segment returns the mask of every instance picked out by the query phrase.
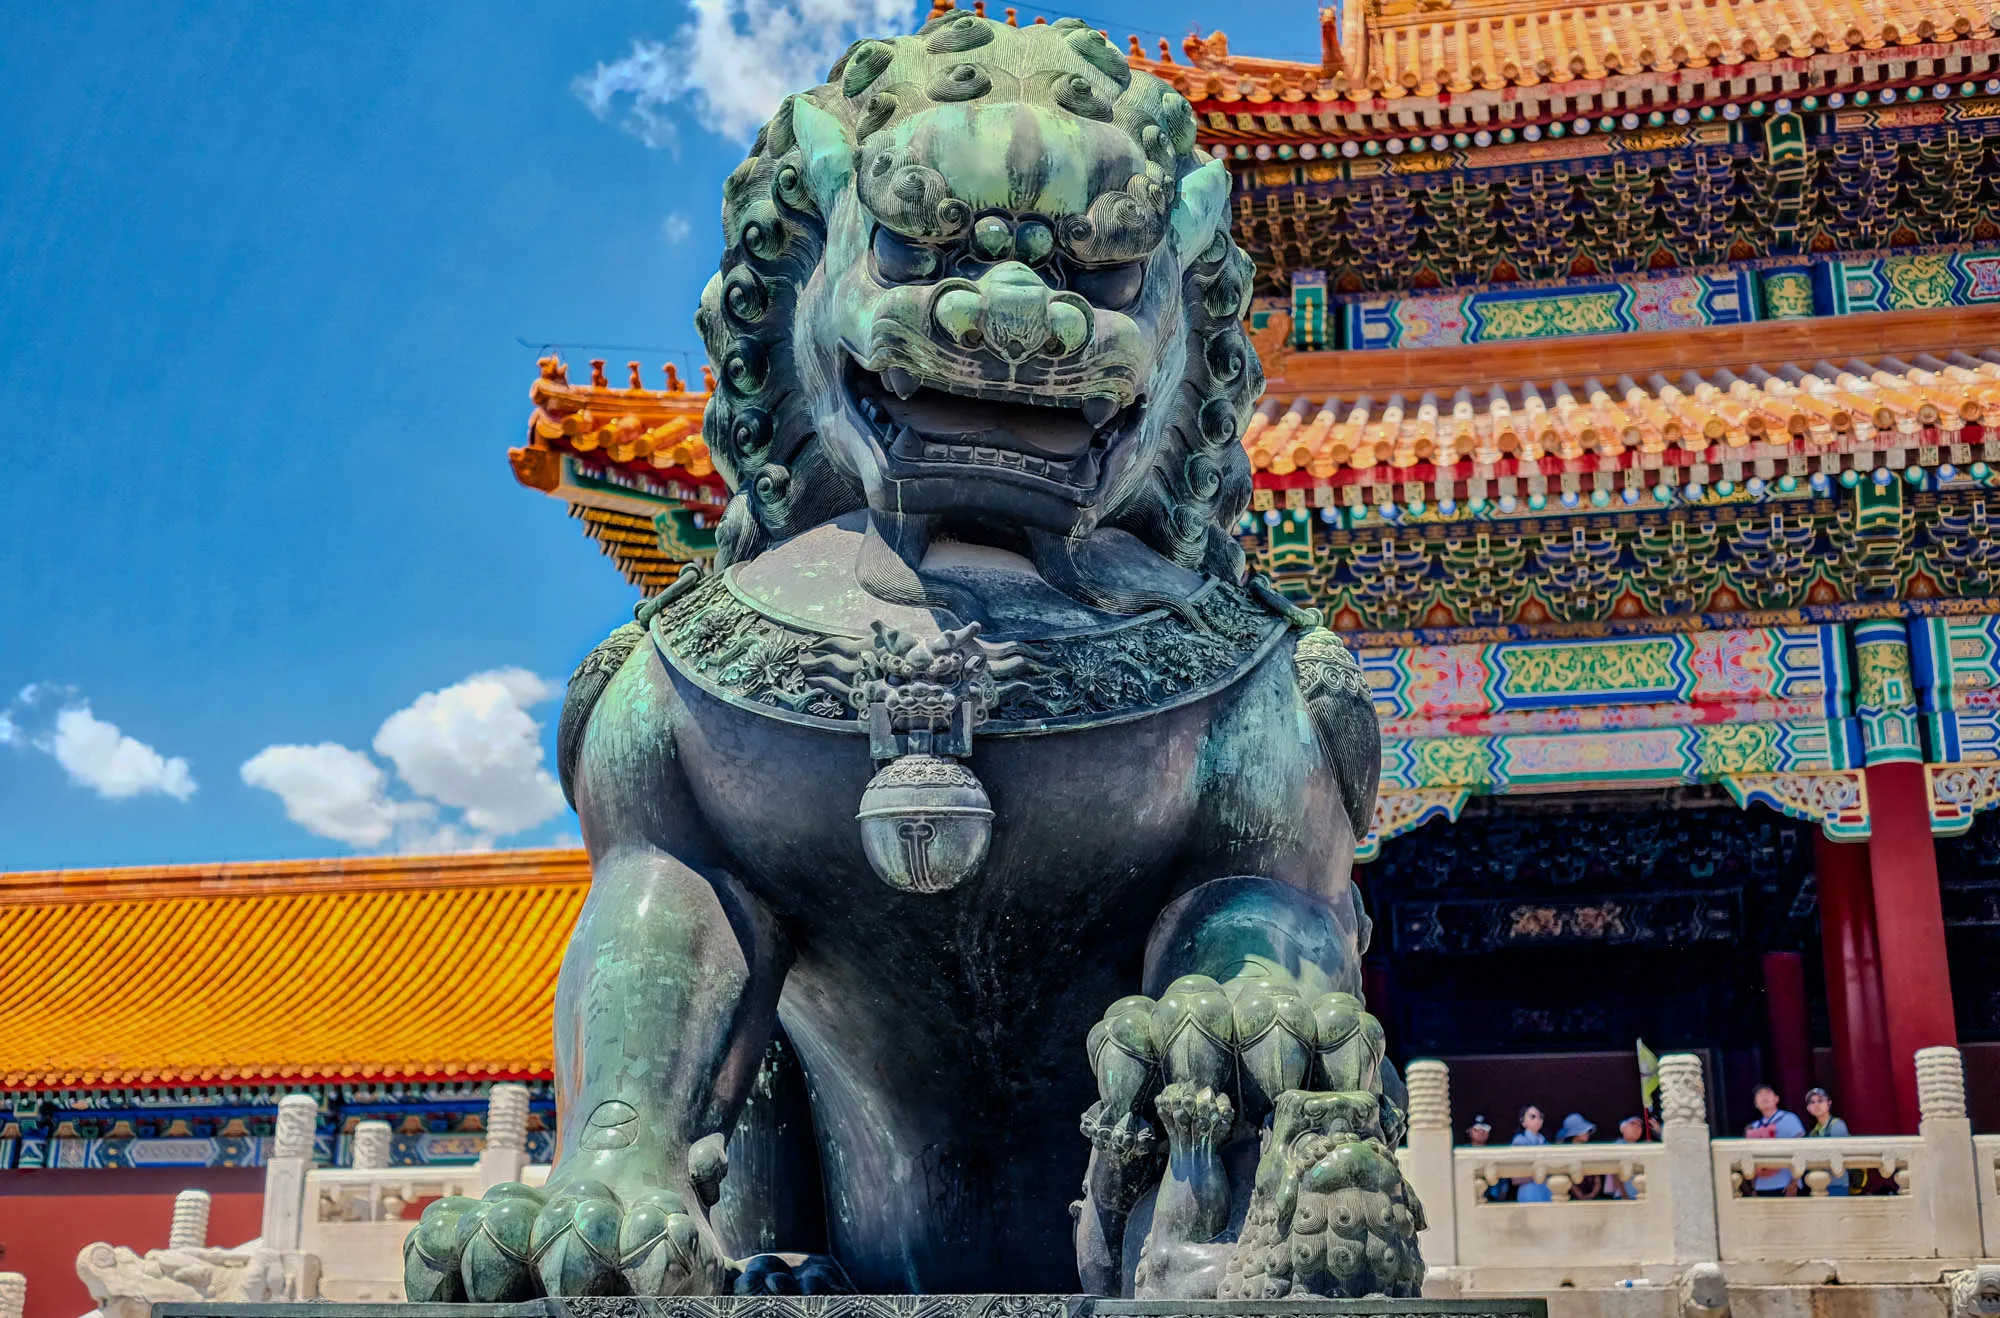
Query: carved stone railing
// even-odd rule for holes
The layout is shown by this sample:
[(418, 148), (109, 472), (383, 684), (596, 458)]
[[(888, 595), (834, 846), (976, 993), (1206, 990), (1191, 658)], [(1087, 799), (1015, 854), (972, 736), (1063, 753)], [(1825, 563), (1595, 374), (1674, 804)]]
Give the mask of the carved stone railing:
[(312, 1171), (307, 1178), (312, 1199), (298, 1247), (320, 1261), (319, 1298), (340, 1301), (379, 1301), (402, 1300), (402, 1250), (404, 1238), (414, 1229), (424, 1204), (451, 1194), (479, 1195), (476, 1166), (442, 1167), (325, 1168)]
[[(1926, 1182), (1935, 1173), (1920, 1136), (1778, 1139), (1729, 1138), (1712, 1142), (1722, 1262), (1886, 1259), (1931, 1259), (1939, 1256), (1927, 1200)], [(1759, 1173), (1770, 1179), (1789, 1171), (1795, 1193), (1760, 1198), (1751, 1193)], [(1868, 1172), (1876, 1193), (1835, 1196), (1826, 1191), (1845, 1182), (1854, 1171)]]
[[(1431, 1228), (1420, 1241), (1439, 1291), (1478, 1294), (1552, 1292), (1571, 1287), (1683, 1285), (1696, 1267), (1720, 1267), (1733, 1283), (1833, 1281), (1926, 1284), (2000, 1254), (2000, 1136), (1973, 1138), (1967, 1118), (1961, 1062), (1956, 1050), (1941, 1047), (1918, 1053), (1920, 1135), (1780, 1140), (1710, 1137), (1701, 1064), (1692, 1054), (1661, 1058), (1663, 1133), (1660, 1143), (1451, 1147), (1439, 1113), (1449, 1105), (1449, 1078), (1440, 1063), (1411, 1064), (1411, 1140), (1401, 1154), (1406, 1175), (1424, 1203)], [(1614, 1176), (1637, 1189), (1637, 1198), (1576, 1199), (1573, 1188), (1590, 1176)], [(1486, 1191), (1505, 1181), (1537, 1182), (1550, 1192), (1546, 1202), (1494, 1202)], [(1750, 1193), (1758, 1174), (1787, 1171), (1798, 1187), (1791, 1195), (1759, 1196)], [(1851, 1180), (1862, 1193), (1829, 1194)]]
[(393, 1133), (384, 1122), (363, 1122), (355, 1127), (350, 1168), (311, 1168), (303, 1177), (303, 1206), (297, 1234), (298, 1250), (319, 1259), (319, 1298), (340, 1301), (402, 1300), (402, 1241), (416, 1225), (425, 1204), (448, 1195), (480, 1196), (492, 1185), (515, 1178), (535, 1183), (546, 1179), (547, 1168), (528, 1165), (525, 1144), (528, 1091), (521, 1084), (495, 1084), (489, 1094), (485, 1146), (475, 1165), (391, 1166)]
[[(1485, 1275), (1481, 1290), (1496, 1284), (1524, 1286), (1607, 1285), (1644, 1273), (1646, 1264), (1670, 1264), (1673, 1238), (1673, 1181), (1666, 1171), (1668, 1152), (1661, 1143), (1460, 1148), (1454, 1152), (1454, 1201), (1458, 1262)], [(1490, 1188), (1509, 1182), (1545, 1186), (1549, 1202), (1496, 1202), (1486, 1198)], [(1574, 1198), (1588, 1178), (1599, 1178), (1599, 1189), (1609, 1192), (1612, 1178), (1632, 1188), (1635, 1198)], [(1561, 1242), (1553, 1253), (1546, 1246)]]

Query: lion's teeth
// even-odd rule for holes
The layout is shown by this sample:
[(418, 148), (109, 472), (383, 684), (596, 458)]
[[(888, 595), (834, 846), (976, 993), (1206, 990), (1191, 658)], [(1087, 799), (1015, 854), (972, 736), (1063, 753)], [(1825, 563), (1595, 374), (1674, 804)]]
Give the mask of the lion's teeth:
[(1104, 395), (1092, 395), (1083, 401), (1082, 408), (1085, 418), (1093, 428), (1101, 428), (1115, 416), (1119, 409), (1115, 398)]
[(914, 395), (919, 386), (917, 379), (910, 371), (900, 367), (889, 367), (881, 373), (882, 380), (886, 387), (900, 399), (907, 400)]

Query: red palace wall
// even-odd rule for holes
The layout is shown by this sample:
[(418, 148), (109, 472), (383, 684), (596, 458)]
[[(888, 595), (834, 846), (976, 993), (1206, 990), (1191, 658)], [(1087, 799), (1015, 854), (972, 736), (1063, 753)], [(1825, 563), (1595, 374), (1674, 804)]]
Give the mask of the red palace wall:
[(256, 1237), (261, 1229), (263, 1169), (162, 1168), (123, 1170), (45, 1170), (0, 1172), (0, 1271), (15, 1271), (27, 1276), (26, 1318), (77, 1318), (95, 1307), (75, 1268), (76, 1255), (88, 1244), (102, 1241), (140, 1251), (165, 1247), (176, 1193), (186, 1188), (206, 1189), (213, 1196), (208, 1235), (210, 1245), (234, 1246)]

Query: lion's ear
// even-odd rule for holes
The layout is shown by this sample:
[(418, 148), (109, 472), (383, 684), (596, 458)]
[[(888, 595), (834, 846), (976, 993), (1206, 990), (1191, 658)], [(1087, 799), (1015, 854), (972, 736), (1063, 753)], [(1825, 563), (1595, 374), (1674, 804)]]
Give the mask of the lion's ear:
[(793, 130), (801, 149), (807, 186), (823, 215), (830, 215), (839, 197), (852, 186), (854, 165), (853, 150), (839, 121), (801, 94), (792, 98)]
[(1180, 180), (1179, 197), (1172, 211), (1171, 222), (1177, 250), (1184, 261), (1191, 262), (1207, 249), (1218, 229), (1226, 223), (1230, 176), (1220, 159), (1212, 159)]

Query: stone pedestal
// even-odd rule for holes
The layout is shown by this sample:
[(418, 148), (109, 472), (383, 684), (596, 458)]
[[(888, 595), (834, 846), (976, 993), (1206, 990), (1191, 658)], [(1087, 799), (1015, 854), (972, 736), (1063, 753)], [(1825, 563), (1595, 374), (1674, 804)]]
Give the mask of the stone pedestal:
[(625, 1296), (552, 1298), (515, 1304), (313, 1303), (309, 1309), (295, 1304), (214, 1304), (170, 1303), (154, 1305), (152, 1318), (1278, 1318), (1527, 1318), (1549, 1318), (1545, 1299), (1397, 1299), (1237, 1301), (1171, 1301), (1115, 1300), (1073, 1295), (940, 1294), (917, 1296), (850, 1295), (647, 1298)]

